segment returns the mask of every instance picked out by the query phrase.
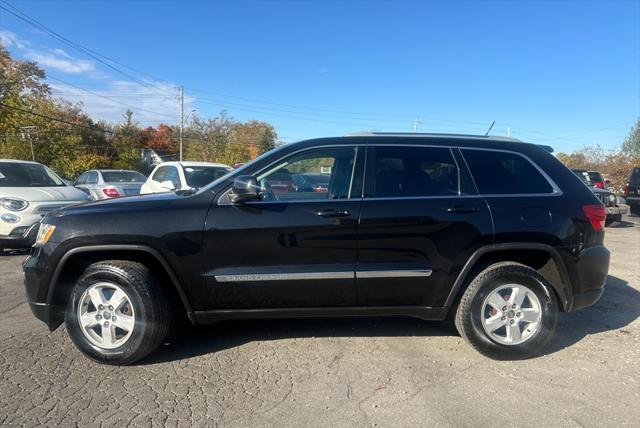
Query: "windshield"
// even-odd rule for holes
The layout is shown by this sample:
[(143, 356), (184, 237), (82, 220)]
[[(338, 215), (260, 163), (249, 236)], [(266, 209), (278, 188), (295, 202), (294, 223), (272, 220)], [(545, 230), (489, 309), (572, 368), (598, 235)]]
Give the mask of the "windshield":
[(317, 185), (328, 185), (330, 180), (330, 176), (328, 175), (316, 174), (306, 174), (305, 173), (304, 178), (311, 183)]
[(259, 156), (253, 160), (244, 164), (240, 166), (236, 169), (231, 170), (226, 174), (207, 185), (206, 189), (201, 189), (204, 191), (211, 188), (216, 185), (216, 184), (233, 176), (238, 176), (242, 175), (255, 164), (263, 160), (267, 157), (285, 148), (287, 145), (282, 145), (278, 147)]
[(146, 177), (140, 173), (133, 171), (103, 171), (102, 173), (103, 179), (105, 183), (129, 183), (144, 182), (146, 181)]
[(572, 170), (573, 173), (578, 177), (587, 185), (592, 186), (592, 183), (588, 174), (587, 171), (581, 170)]
[(185, 177), (188, 187), (197, 188), (203, 187), (220, 178), (228, 174), (232, 169), (225, 167), (192, 166), (192, 167), (186, 166), (188, 167), (183, 167)]
[(5, 162), (0, 162), (0, 187), (52, 187), (50, 186), (62, 187), (67, 185), (57, 175), (43, 165), (36, 164)]

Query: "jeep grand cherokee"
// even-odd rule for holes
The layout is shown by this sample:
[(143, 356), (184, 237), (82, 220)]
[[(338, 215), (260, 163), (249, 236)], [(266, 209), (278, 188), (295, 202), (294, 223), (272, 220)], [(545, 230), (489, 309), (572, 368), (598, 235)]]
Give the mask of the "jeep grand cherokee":
[[(610, 254), (603, 244), (606, 211), (600, 201), (583, 183), (544, 148), (505, 138), (451, 135), (363, 134), (354, 136), (310, 140), (281, 146), (198, 190), (100, 201), (63, 209), (42, 219), (36, 244), (24, 264), (26, 289), (32, 312), (52, 330), (64, 322), (73, 341), (84, 354), (106, 364), (129, 364), (146, 356), (160, 344), (179, 313), (184, 313), (194, 325), (243, 318), (390, 315), (435, 320), (452, 319), (461, 335), (482, 354), (495, 359), (524, 358), (539, 353), (552, 336), (559, 311), (570, 312), (595, 303), (602, 294), (607, 275)], [(272, 189), (268, 182), (283, 169), (292, 174), (330, 174), (325, 193)]]

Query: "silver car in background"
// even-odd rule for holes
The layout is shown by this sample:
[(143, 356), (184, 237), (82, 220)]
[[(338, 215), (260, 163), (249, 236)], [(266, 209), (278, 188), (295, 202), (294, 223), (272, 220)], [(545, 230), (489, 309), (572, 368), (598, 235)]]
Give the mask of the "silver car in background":
[(87, 171), (79, 176), (73, 184), (77, 188), (85, 192), (96, 200), (114, 198), (124, 196), (139, 195), (141, 187), (147, 179), (144, 175), (136, 171), (124, 170), (95, 169)]

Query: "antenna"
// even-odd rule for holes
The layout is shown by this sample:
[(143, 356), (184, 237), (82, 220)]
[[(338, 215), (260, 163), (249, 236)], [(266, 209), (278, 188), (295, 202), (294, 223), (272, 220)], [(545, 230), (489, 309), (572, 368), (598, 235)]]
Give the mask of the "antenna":
[(484, 136), (485, 136), (485, 137), (489, 135), (489, 133), (492, 129), (495, 124), (495, 120), (494, 120), (487, 131), (486, 132)]
[(417, 117), (416, 118), (413, 125), (413, 133), (416, 133), (417, 131), (418, 125), (422, 124), (421, 118)]

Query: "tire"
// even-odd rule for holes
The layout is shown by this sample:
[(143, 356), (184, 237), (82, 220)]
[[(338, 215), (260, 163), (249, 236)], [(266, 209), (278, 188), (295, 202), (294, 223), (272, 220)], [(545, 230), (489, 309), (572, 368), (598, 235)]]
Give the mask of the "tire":
[(630, 205), (630, 213), (634, 215), (640, 215), (640, 205), (636, 206), (637, 205)]
[(616, 215), (612, 216), (609, 216), (605, 221), (605, 227), (607, 227), (611, 226), (614, 222), (618, 222), (622, 220), (622, 215)]
[[(94, 263), (88, 267), (77, 282), (70, 296), (65, 316), (66, 328), (73, 342), (80, 351), (90, 358), (101, 363), (113, 365), (126, 365), (136, 362), (153, 352), (162, 342), (168, 332), (172, 317), (172, 313), (163, 289), (153, 276), (147, 267), (140, 263), (129, 261), (110, 260)], [(103, 300), (103, 310), (99, 309), (93, 302)], [(90, 327), (82, 327), (89, 326), (88, 320), (97, 325)], [(111, 289), (113, 294), (108, 294)]]
[[(460, 334), (469, 344), (482, 354), (492, 359), (501, 360), (525, 359), (539, 354), (554, 334), (559, 310), (559, 303), (552, 286), (535, 270), (527, 266), (513, 262), (503, 262), (489, 266), (475, 277), (463, 294), (456, 312), (455, 323)], [(515, 308), (508, 306), (517, 301), (518, 294), (527, 296)], [(537, 322), (525, 322), (537, 316)], [(502, 304), (500, 298), (505, 301), (501, 309), (494, 309)], [(496, 325), (503, 325), (489, 333)], [(504, 300), (507, 297), (515, 299), (511, 301)]]

